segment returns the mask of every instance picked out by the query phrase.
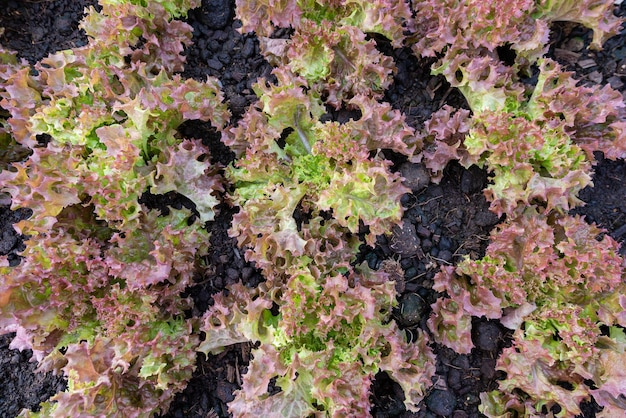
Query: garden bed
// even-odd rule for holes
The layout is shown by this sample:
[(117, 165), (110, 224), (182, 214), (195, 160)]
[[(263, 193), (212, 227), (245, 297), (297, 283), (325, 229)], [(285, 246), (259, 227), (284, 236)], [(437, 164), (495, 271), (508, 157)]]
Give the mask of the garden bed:
[[(431, 183), (428, 172), (395, 153), (387, 152), (394, 164), (392, 171), (402, 173), (411, 192), (402, 197), (404, 212), (401, 228), (394, 228), (389, 236), (379, 236), (374, 247), (362, 246), (356, 260), (377, 271), (386, 260), (398, 260), (399, 303), (391, 316), (410, 337), (419, 329), (426, 330), (431, 307), (441, 295), (432, 290), (434, 276), (442, 266), (457, 265), (466, 255), (475, 260), (484, 257), (491, 231), (502, 219), (491, 212), (483, 191), (490, 180), (487, 171), (474, 166), (467, 170), (454, 161), (447, 165), (439, 184)], [(496, 372), (496, 360), (504, 348), (511, 346), (511, 333), (496, 320), (483, 319), (473, 319), (472, 341), (476, 347), (468, 354), (458, 354), (441, 344), (430, 343), (436, 358), (435, 383), (425, 395), (420, 412), (413, 413), (406, 410), (402, 388), (385, 373), (377, 373), (371, 389), (371, 414), (376, 417), (442, 416), (458, 418), (479, 416), (480, 393), (496, 390), (503, 372)], [(253, 85), (259, 77), (270, 77), (272, 68), (261, 54), (255, 35), (238, 33), (242, 23), (235, 19), (234, 4), (228, 1), (208, 0), (200, 8), (191, 10), (186, 20), (193, 28), (193, 44), (186, 49), (187, 61), (181, 76), (201, 81), (210, 76), (219, 78), (232, 118), (230, 124), (236, 125), (250, 104), (256, 101)], [(83, 7), (96, 3), (92, 1), (19, 1), (0, 0), (1, 45), (13, 50), (33, 64), (54, 51), (86, 45), (86, 37), (77, 29)], [(233, 400), (233, 391), (240, 389), (250, 361), (253, 342), (233, 345), (218, 354), (198, 354), (196, 368), (186, 389), (177, 395), (164, 417), (189, 417), (228, 416), (227, 404)], [(405, 115), (408, 125), (419, 130), (432, 114), (447, 104), (455, 108), (469, 108), (462, 94), (447, 83), (444, 77), (431, 75), (430, 69), (435, 59), (418, 58), (407, 48), (395, 49), (383, 37), (374, 37), (379, 50), (393, 58), (397, 69), (392, 85), (385, 91), (384, 99)], [(228, 231), (238, 208), (220, 203), (217, 218), (208, 222), (210, 240), (203, 270), (194, 275), (194, 285), (185, 290), (195, 303), (187, 315), (199, 318), (213, 303), (213, 296), (239, 281), (253, 288), (265, 280), (259, 269), (245, 260), (236, 238), (229, 237)], [(549, 54), (565, 68), (575, 72), (581, 83), (610, 85), (621, 92), (626, 92), (626, 31), (610, 39), (600, 52), (588, 50), (591, 33), (582, 26), (569, 23), (555, 23), (551, 29)], [(584, 188), (578, 195), (585, 203), (571, 211), (607, 230), (616, 241), (621, 242), (626, 238), (626, 166), (622, 160), (612, 161), (597, 152), (593, 187)], [(37, 365), (31, 362), (28, 351), (21, 352), (7, 348), (13, 335), (0, 336), (0, 380), (6, 383), (0, 389), (0, 416), (13, 417), (23, 408), (32, 409), (65, 386), (64, 378), (32, 373)], [(209, 122), (191, 121), (179, 126), (182, 137), (200, 139), (211, 150), (211, 162), (226, 167), (236, 155), (220, 142), (220, 135)], [(0, 253), (16, 263), (27, 242), (13, 230), (13, 224), (28, 217), (28, 211), (11, 212), (5, 201), (0, 208)], [(143, 195), (141, 202), (150, 208), (193, 207), (187, 200), (171, 193), (159, 195)], [(581, 405), (582, 416), (592, 418), (602, 409), (592, 400)], [(349, 112), (330, 110), (328, 117), (341, 122), (352, 116)], [(287, 37), (290, 31), (283, 30), (273, 35), (277, 38)], [(626, 5), (616, 8), (617, 15), (626, 15)]]

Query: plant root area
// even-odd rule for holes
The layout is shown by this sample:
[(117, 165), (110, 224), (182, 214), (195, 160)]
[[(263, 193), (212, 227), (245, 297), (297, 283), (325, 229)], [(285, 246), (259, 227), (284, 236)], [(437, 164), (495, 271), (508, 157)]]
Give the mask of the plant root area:
[[(405, 213), (402, 225), (378, 240), (375, 248), (363, 247), (358, 259), (377, 269), (384, 260), (398, 260), (402, 270), (402, 294), (393, 318), (406, 330), (425, 329), (430, 307), (438, 295), (431, 289), (433, 276), (442, 265), (455, 265), (465, 256), (479, 259), (484, 253), (491, 229), (500, 221), (490, 210), (482, 192), (489, 180), (487, 172), (475, 167), (467, 170), (455, 163), (448, 164), (440, 184), (430, 183), (425, 168), (398, 160), (395, 169), (403, 174), (413, 193), (404, 196)], [(479, 417), (479, 393), (496, 389), (500, 373), (495, 370), (496, 358), (511, 339), (500, 322), (482, 319), (473, 324), (475, 349), (466, 356), (436, 344), (432, 347), (437, 357), (436, 384), (425, 399), (419, 413), (405, 411), (401, 388), (384, 373), (377, 375), (372, 387), (371, 408), (373, 417)], [(186, 21), (194, 28), (193, 45), (186, 50), (187, 62), (183, 76), (204, 80), (208, 74), (220, 78), (235, 123), (256, 98), (251, 87), (259, 77), (268, 77), (272, 68), (261, 56), (256, 36), (237, 32), (241, 24), (235, 18), (234, 2), (227, 0), (203, 0), (203, 7), (191, 11)], [(56, 51), (86, 45), (87, 39), (78, 26), (85, 7), (98, 4), (93, 0), (0, 0), (0, 44), (16, 51), (31, 64)], [(240, 385), (250, 359), (251, 344), (238, 344), (216, 356), (198, 354), (196, 372), (185, 390), (177, 395), (165, 417), (229, 417), (227, 405)], [(443, 78), (430, 75), (432, 61), (416, 59), (409, 50), (393, 49), (385, 39), (376, 39), (380, 50), (394, 58), (398, 69), (393, 86), (387, 91), (385, 100), (405, 113), (408, 122), (416, 129), (444, 104), (468, 108), (462, 96), (448, 85)], [(589, 31), (577, 24), (557, 24), (552, 28), (550, 54), (584, 83), (610, 84), (622, 92), (626, 91), (626, 32), (610, 39), (599, 53), (578, 48), (573, 40), (590, 37)], [(235, 210), (223, 204), (220, 215), (209, 224), (211, 245), (206, 264), (211, 267), (199, 274), (196, 284), (187, 291), (196, 303), (192, 315), (201, 315), (212, 303), (212, 295), (241, 280), (252, 287), (263, 280), (258, 270), (244, 260), (242, 251), (227, 234)], [(36, 373), (37, 364), (31, 361), (32, 353), (8, 349), (13, 335), (0, 335), (0, 417), (15, 417), (22, 408), (36, 409), (38, 404), (66, 387), (63, 377)], [(622, 161), (608, 161), (597, 153), (593, 188), (585, 188), (578, 196), (586, 203), (572, 211), (604, 228), (619, 242), (626, 240), (626, 164)], [(15, 232), (13, 224), (29, 216), (28, 210), (10, 211), (7, 202), (0, 202), (0, 255), (7, 255), (12, 263), (17, 263), (27, 241)], [(233, 161), (234, 154), (220, 142), (219, 135), (208, 123), (187, 122), (179, 130), (186, 138), (200, 138), (210, 147), (213, 161), (225, 166)], [(186, 204), (177, 195), (144, 196), (144, 203), (150, 207), (179, 206)], [(600, 408), (592, 401), (582, 405), (583, 417), (593, 418)], [(622, 6), (620, 13), (626, 15), (626, 7)], [(289, 36), (286, 30), (276, 36)], [(346, 115), (333, 114), (339, 120)]]

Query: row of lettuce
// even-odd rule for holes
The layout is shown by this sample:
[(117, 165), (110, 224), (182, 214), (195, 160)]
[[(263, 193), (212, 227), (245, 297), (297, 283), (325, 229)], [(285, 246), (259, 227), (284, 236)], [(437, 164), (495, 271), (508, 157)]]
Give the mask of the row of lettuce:
[[(604, 408), (598, 416), (617, 417), (626, 409), (623, 363), (626, 359), (626, 289), (616, 241), (567, 211), (580, 203), (575, 195), (590, 183), (594, 150), (610, 158), (626, 157), (626, 138), (622, 95), (609, 87), (583, 86), (546, 56), (550, 22), (572, 20), (593, 29), (592, 48), (618, 32), (621, 21), (612, 16), (612, 2), (532, 1), (413, 1), (411, 7), (401, 0), (353, 1), (237, 1), (243, 31), (256, 31), (266, 59), (275, 66), (272, 82), (260, 79), (253, 88), (259, 99), (233, 127), (218, 80), (195, 81), (175, 75), (184, 68), (183, 48), (191, 43), (191, 27), (180, 20), (200, 0), (100, 0), (99, 10), (90, 7), (81, 25), (89, 37), (87, 46), (50, 55), (32, 67), (0, 49), (0, 106), (9, 114), (0, 127), (0, 139), (20, 161), (0, 166), (0, 188), (11, 196), (12, 208), (29, 208), (33, 215), (15, 226), (29, 239), (19, 266), (0, 260), (0, 333), (17, 332), (11, 347), (33, 350), (42, 370), (64, 373), (68, 387), (28, 416), (103, 416), (148, 417), (165, 410), (192, 377), (197, 353), (215, 354), (236, 343), (256, 342), (244, 381), (228, 408), (236, 416), (367, 416), (370, 412), (370, 387), (375, 374), (383, 370), (404, 389), (406, 409), (416, 411), (435, 379), (435, 358), (428, 343), (432, 340), (466, 354), (472, 350), (471, 317), (497, 319), (513, 331), (513, 343), (498, 359), (497, 368), (507, 373), (497, 391), (481, 394), (481, 411), (489, 417), (579, 415), (581, 402), (592, 397)], [(390, 316), (397, 297), (392, 271), (354, 264), (358, 249), (402, 221), (400, 199), (408, 190), (381, 149), (427, 166), (436, 182), (449, 161), (484, 167), (493, 175), (485, 195), (503, 221), (492, 233), (485, 257), (440, 270), (433, 288), (441, 293), (425, 329), (410, 342)], [(202, 319), (184, 316), (194, 302), (180, 295), (192, 282), (209, 240), (203, 223), (214, 219), (217, 204), (225, 199), (239, 208), (229, 232), (266, 278), (256, 289), (239, 284), (218, 295)], [(441, 108), (418, 130), (408, 126), (402, 113), (381, 100), (395, 73), (393, 60), (379, 52), (367, 34), (382, 34), (395, 48), (408, 47), (419, 57), (438, 57), (432, 69), (464, 94), (470, 109)], [(210, 121), (237, 156), (231, 167), (218, 167), (209, 163), (209, 150), (198, 140), (182, 139), (176, 129), (186, 120)], [(180, 193), (195, 203), (196, 213), (172, 209), (163, 215), (140, 204), (142, 194)], [(341, 123), (327, 119), (328, 110), (350, 109), (360, 116)], [(504, 47), (514, 50), (516, 60), (505, 65), (496, 52)], [(278, 27), (292, 27), (290, 39), (271, 38)], [(270, 395), (271, 382), (282, 390)]]

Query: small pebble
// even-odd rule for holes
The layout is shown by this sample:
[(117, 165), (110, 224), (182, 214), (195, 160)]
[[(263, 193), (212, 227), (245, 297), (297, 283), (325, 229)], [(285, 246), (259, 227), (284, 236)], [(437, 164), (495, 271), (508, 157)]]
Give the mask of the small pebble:
[(219, 42), (217, 40), (213, 39), (208, 42), (209, 49), (213, 52), (217, 52), (221, 50), (221, 46)]
[(455, 395), (451, 392), (447, 390), (433, 390), (426, 399), (425, 403), (430, 410), (436, 414), (445, 417), (449, 416), (455, 410), (457, 403)]
[(405, 272), (405, 279), (410, 279), (416, 276), (417, 276), (418, 272), (416, 268), (414, 267), (409, 267)]
[(464, 370), (466, 370), (470, 368), (470, 363), (469, 359), (467, 355), (460, 355), (452, 361), (452, 365)]
[(247, 38), (242, 48), (241, 53), (244, 58), (248, 58), (254, 54), (254, 42), (253, 38)]
[(452, 242), (450, 238), (446, 236), (442, 236), (441, 238), (438, 247), (439, 245), (440, 250), (450, 250), (452, 247)]
[(453, 254), (448, 250), (441, 250), (440, 252), (439, 250), (438, 257), (439, 259), (449, 263), (452, 262)]
[(366, 255), (365, 260), (367, 261), (369, 268), (373, 269), (374, 270), (378, 270), (382, 262), (374, 252), (371, 252)]
[(392, 236), (390, 248), (400, 254), (406, 256), (411, 256), (416, 255), (420, 246), (420, 240), (416, 233), (415, 226), (409, 222), (405, 221), (399, 226), (395, 226), (392, 230)]
[(216, 55), (216, 57), (219, 61), (225, 65), (229, 65), (231, 61), (231, 56), (226, 53), (222, 52), (218, 52)]
[(214, 32), (214, 38), (218, 40), (219, 41), (225, 41), (229, 38), (228, 33), (222, 30), (218, 30)]
[(496, 364), (496, 360), (494, 359), (488, 358), (484, 358), (481, 363), (480, 372), (484, 379), (488, 379), (489, 380), (495, 378), (496, 374), (495, 368)]
[(488, 322), (480, 322), (472, 329), (472, 339), (477, 348), (487, 351), (493, 351), (497, 350), (498, 342), (500, 338), (501, 332), (497, 324), (490, 321)]
[(232, 281), (237, 281), (239, 278), (239, 271), (236, 269), (232, 268), (228, 268), (226, 271), (226, 274), (229, 280)]
[(231, 53), (234, 49), (235, 46), (238, 42), (237, 41), (233, 39), (229, 39), (223, 44), (222, 49), (223, 52)]
[(403, 184), (411, 189), (415, 194), (423, 189), (429, 184), (430, 180), (430, 176), (425, 166), (421, 164), (417, 164), (406, 162), (401, 164), (399, 168), (400, 172), (404, 178)]
[(486, 172), (475, 165), (473, 165), (467, 170), (463, 171), (461, 178), (461, 183), (460, 187), (462, 192), (469, 195), (476, 193), (482, 190), (483, 186), (486, 182), (487, 176)]
[(223, 402), (226, 403), (231, 402), (234, 398), (233, 391), (237, 388), (235, 384), (230, 383), (226, 381), (221, 380), (217, 382), (215, 392), (216, 396)]
[(448, 371), (447, 376), (447, 383), (449, 387), (455, 390), (457, 390), (461, 388), (463, 384), (463, 374), (462, 370), (454, 368), (450, 368)]
[(409, 293), (402, 296), (399, 301), (400, 321), (402, 325), (410, 327), (418, 324), (421, 320), (426, 310), (427, 306), (423, 298), (414, 293)]
[(241, 274), (243, 280), (245, 281), (250, 279), (255, 272), (255, 269), (249, 266), (245, 266), (247, 267), (243, 267)]
[(432, 234), (432, 232), (425, 226), (421, 224), (417, 226), (416, 231), (419, 237), (420, 236), (422, 238), (430, 238), (430, 237)]

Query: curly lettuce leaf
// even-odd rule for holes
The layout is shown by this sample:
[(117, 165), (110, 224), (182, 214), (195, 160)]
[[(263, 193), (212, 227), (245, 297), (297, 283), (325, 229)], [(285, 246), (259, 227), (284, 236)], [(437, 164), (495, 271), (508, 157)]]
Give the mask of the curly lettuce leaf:
[(590, 379), (597, 388), (604, 381), (599, 374), (603, 368), (601, 361), (607, 351), (615, 349), (616, 340), (603, 335), (603, 327), (610, 329), (623, 322), (625, 305), (620, 296), (623, 292), (623, 262), (617, 251), (619, 245), (607, 235), (600, 239), (601, 230), (584, 222), (580, 217), (541, 213), (529, 208), (523, 215), (506, 221), (493, 232), (485, 257), (479, 260), (466, 259), (455, 268), (449, 268), (435, 276), (435, 289), (448, 295), (433, 306), (435, 313), (428, 321), (437, 341), (465, 352), (460, 338), (470, 339), (471, 316), (484, 316), (503, 319), (503, 323), (515, 330), (512, 348), (506, 348), (497, 363), (497, 368), (506, 372), (508, 377), (499, 382), (499, 393), (484, 394), (482, 411), (490, 417), (504, 416), (515, 411), (523, 415), (540, 414), (543, 407), (561, 406), (561, 412), (555, 416), (568, 416), (580, 413), (579, 403), (589, 398), (591, 391)]
[(488, 247), (486, 255), (482, 260), (466, 260), (457, 267), (457, 273), (470, 276), (474, 284), (488, 287), (499, 298), (506, 302), (503, 306), (519, 307), (525, 303), (548, 304), (555, 300), (587, 303), (590, 295), (598, 295), (618, 289), (623, 271), (622, 262), (618, 254), (618, 245), (610, 236), (604, 236), (600, 242), (596, 238), (602, 230), (586, 223), (579, 217), (564, 216), (555, 220), (530, 208), (524, 215), (501, 224), (491, 235), (492, 241)]
[[(555, 365), (555, 359), (550, 356), (548, 350), (542, 347), (539, 341), (531, 340), (513, 347), (505, 349), (498, 361), (498, 368), (507, 369), (507, 378), (500, 383), (500, 390), (482, 394), (480, 410), (489, 417), (507, 416), (516, 413), (522, 416), (542, 416), (544, 406), (548, 410), (555, 406), (561, 407), (560, 412), (553, 416), (560, 417), (575, 416), (581, 413), (579, 403), (589, 398), (588, 389), (579, 381), (570, 389), (566, 389), (556, 384), (562, 378), (566, 378), (567, 370), (559, 370)], [(518, 397), (512, 394), (514, 389), (522, 390), (528, 397)]]
[(379, 33), (391, 40), (394, 47), (401, 47), (404, 38), (403, 29), (403, 24), (410, 19), (411, 13), (406, 3), (392, 0), (380, 0), (372, 1), (352, 0), (330, 1), (295, 0), (282, 0), (278, 1), (266, 0), (245, 1), (237, 0), (236, 4), (237, 16), (243, 23), (241, 30), (245, 32), (255, 31), (258, 36), (270, 37), (276, 27), (292, 27), (297, 30), (309, 20), (319, 25), (324, 20), (346, 26), (354, 26), (365, 32)]
[(494, 174), (493, 183), (489, 185), (484, 193), (491, 204), (491, 210), (500, 215), (507, 213), (511, 214), (535, 201), (545, 202), (547, 209), (567, 210), (581, 203), (577, 196), (578, 192), (591, 183), (591, 165), (580, 148), (572, 142), (562, 123), (544, 127), (539, 121), (534, 123), (522, 117), (516, 117), (507, 113), (486, 111), (474, 117), (474, 125), (463, 143), (470, 157), (460, 162), (467, 167), (476, 163), (480, 165), (486, 164), (489, 171)]
[(622, 26), (623, 20), (613, 15), (613, 10), (614, 4), (608, 1), (600, 2), (593, 0), (585, 0), (581, 2), (569, 0), (542, 0), (536, 2), (537, 10), (535, 16), (553, 22), (560, 21), (577, 22), (593, 30), (593, 36), (590, 47), (593, 49), (601, 49), (603, 43), (609, 38), (618, 34)]
[(253, 261), (268, 274), (291, 264), (294, 259), (305, 254), (305, 248), (309, 241), (302, 238), (293, 215), (296, 207), (306, 192), (305, 186), (291, 187), (276, 186), (266, 189), (263, 194), (258, 197), (246, 201), (242, 210), (234, 216), (230, 234), (237, 237), (238, 243), (241, 247), (246, 248), (246, 259)]
[[(22, 411), (21, 417), (114, 416), (123, 416), (150, 417), (157, 413), (166, 411), (176, 392), (181, 391), (191, 377), (195, 364), (197, 337), (190, 335), (191, 329), (188, 323), (182, 320), (171, 320), (157, 323), (147, 324), (132, 337), (113, 339), (99, 336), (92, 342), (80, 342), (68, 345), (64, 354), (57, 354), (56, 361), (64, 363), (63, 371), (69, 383), (66, 390), (55, 395), (48, 401), (42, 404), (42, 409), (38, 412)], [(143, 334), (143, 338), (136, 337)]]
[(434, 56), (445, 51), (446, 56), (442, 61), (449, 61), (459, 52), (483, 49), (494, 53), (497, 47), (508, 45), (517, 53), (517, 62), (525, 61), (532, 63), (546, 53), (549, 39), (549, 27), (552, 22), (567, 21), (580, 23), (594, 31), (591, 47), (599, 50), (603, 42), (619, 32), (622, 20), (614, 16), (612, 12), (613, 6), (612, 2), (599, 2), (595, 0), (576, 2), (569, 0), (518, 0), (504, 4), (497, 1), (473, 0), (469, 1), (447, 0), (423, 0), (412, 4), (417, 13), (411, 24), (411, 30), (415, 32), (413, 48), (416, 54), (424, 56)]
[(87, 49), (87, 61), (90, 66), (110, 65), (120, 68), (125, 65), (125, 57), (129, 58), (133, 66), (141, 62), (148, 66), (149, 70), (156, 73), (163, 69), (170, 73), (182, 71), (185, 59), (182, 53), (185, 47), (191, 44), (191, 26), (175, 18), (186, 16), (188, 9), (197, 7), (201, 4), (197, 0), (171, 1), (167, 0), (149, 1), (126, 1), (106, 0), (101, 2), (99, 12), (91, 5), (80, 25), (90, 39)]
[(268, 39), (263, 42), (265, 55), (272, 63), (287, 66), (295, 73), (305, 78), (313, 88), (318, 89), (326, 98), (327, 103), (338, 109), (356, 95), (363, 95), (375, 98), (381, 98), (384, 91), (392, 82), (391, 75), (395, 70), (392, 60), (377, 51), (373, 40), (366, 40), (365, 34), (354, 26), (343, 26), (335, 27), (329, 22), (325, 21), (321, 23), (305, 20), (290, 39), (281, 44), (276, 40)]
[[(239, 417), (247, 417), (272, 416), (288, 418), (309, 416), (317, 411), (312, 402), (311, 390), (312, 384), (312, 374), (302, 369), (296, 377), (289, 379), (282, 378), (277, 382), (281, 388), (280, 392), (272, 395), (248, 397), (247, 391), (237, 391), (235, 398), (228, 406), (230, 412)], [(261, 350), (253, 350), (254, 359), (250, 363), (247, 375), (256, 376), (266, 374), (266, 370), (278, 370), (268, 357), (268, 353)], [(264, 360), (256, 360), (258, 356), (264, 356)]]
[[(584, 187), (591, 183), (590, 171), (594, 151), (602, 150), (611, 158), (620, 158), (626, 148), (626, 138), (619, 122), (624, 105), (620, 94), (607, 86), (602, 88), (582, 86), (561, 70), (558, 64), (546, 59), (539, 62), (538, 82), (531, 92), (524, 93), (520, 82), (510, 84), (491, 74), (481, 80), (480, 71), (467, 73), (469, 78), (461, 87), (475, 113), (473, 117), (463, 123), (461, 116), (451, 118), (451, 109), (443, 109), (429, 121), (425, 135), (428, 144), (425, 156), (427, 165), (440, 170), (450, 159), (458, 159), (466, 168), (473, 164), (484, 165), (494, 174), (493, 182), (485, 192), (494, 212), (513, 214), (530, 204), (543, 204), (548, 209), (567, 210), (581, 203), (576, 195)], [(473, 60), (471, 65), (478, 63), (489, 69), (490, 58)], [(499, 69), (490, 69), (497, 74)], [(480, 81), (473, 85), (475, 79)]]
[(321, 192), (316, 203), (322, 210), (333, 209), (333, 214), (341, 225), (347, 228), (354, 233), (359, 232), (359, 221), (370, 228), (370, 233), (366, 238), (368, 245), (374, 245), (375, 236), (389, 231), (392, 225), (400, 221), (402, 214), (400, 198), (410, 190), (401, 184), (401, 176), (391, 174), (385, 164), (358, 161), (349, 166), (345, 166), (342, 172), (337, 171), (333, 174), (329, 186)]
[(0, 45), (0, 105), (9, 115), (1, 130), (7, 132), (14, 132), (13, 140), (26, 148), (34, 148), (37, 143), (36, 137), (29, 132), (29, 120), (43, 100), (38, 82), (31, 74), (30, 64), (24, 58), (18, 61), (16, 52), (6, 49)]
[(175, 286), (160, 290), (164, 302), (168, 296), (176, 295), (176, 291), (182, 291), (190, 282), (194, 269), (195, 257), (198, 250), (208, 238), (208, 233), (197, 223), (188, 225), (190, 213), (187, 209), (179, 210), (170, 209), (169, 216), (158, 216), (156, 211), (142, 211), (142, 216), (127, 230), (122, 233), (115, 233), (110, 240), (111, 246), (105, 254), (110, 275), (124, 280), (129, 289), (137, 289), (155, 285), (164, 282)]
[[(290, 267), (285, 277), (286, 285), (273, 301), (278, 307), (278, 314), (270, 313), (272, 290), (263, 283), (259, 290), (246, 289), (241, 285), (232, 286), (230, 297), (219, 296), (214, 305), (205, 316), (203, 329), (207, 335), (206, 341), (199, 345), (202, 352), (218, 352), (222, 345), (240, 342), (245, 338), (260, 342), (242, 385), (230, 407), (232, 412), (244, 416), (262, 413), (270, 408), (287, 413), (294, 410), (306, 413), (317, 410), (329, 416), (350, 415), (369, 416), (369, 388), (374, 374), (380, 370), (388, 370), (391, 377), (399, 382), (407, 393), (407, 407), (415, 411), (434, 372), (434, 358), (426, 343), (425, 336), (421, 335), (417, 347), (408, 344), (399, 333), (394, 323), (386, 320), (395, 301), (395, 284), (386, 280), (384, 273), (368, 271), (350, 273), (351, 279), (334, 271), (318, 277), (314, 264)], [(277, 376), (276, 383), (283, 391), (272, 395), (266, 393), (271, 376)], [(367, 286), (359, 284), (361, 273)]]
[(23, 207), (31, 208), (33, 214), (30, 219), (23, 220), (16, 224), (16, 229), (22, 234), (35, 234), (47, 231), (56, 221), (56, 217), (64, 208), (81, 202), (80, 195), (82, 191), (82, 186), (80, 173), (84, 165), (79, 150), (63, 150), (50, 145), (45, 148), (35, 148), (31, 156), (25, 161), (12, 164), (12, 169), (0, 172), (0, 178), (1, 190), (11, 195), (12, 199), (12, 209)]
[(558, 118), (565, 122), (565, 130), (575, 144), (583, 150), (590, 161), (594, 158), (593, 151), (602, 151), (608, 159), (624, 158), (626, 154), (626, 136), (620, 127), (625, 105), (621, 93), (613, 89), (608, 85), (602, 86), (585, 86), (572, 77), (574, 73), (563, 71), (558, 63), (546, 59), (539, 62), (540, 71), (536, 85), (524, 108), (525, 112), (533, 119), (549, 121)]
[(157, 163), (154, 184), (150, 191), (155, 194), (164, 194), (171, 191), (175, 191), (191, 199), (195, 204), (202, 222), (213, 220), (215, 216), (216, 206), (220, 203), (215, 194), (225, 191), (219, 178), (210, 171), (215, 171), (208, 160), (208, 149), (203, 146), (199, 140), (185, 140), (174, 150), (166, 149), (164, 153), (165, 163)]

